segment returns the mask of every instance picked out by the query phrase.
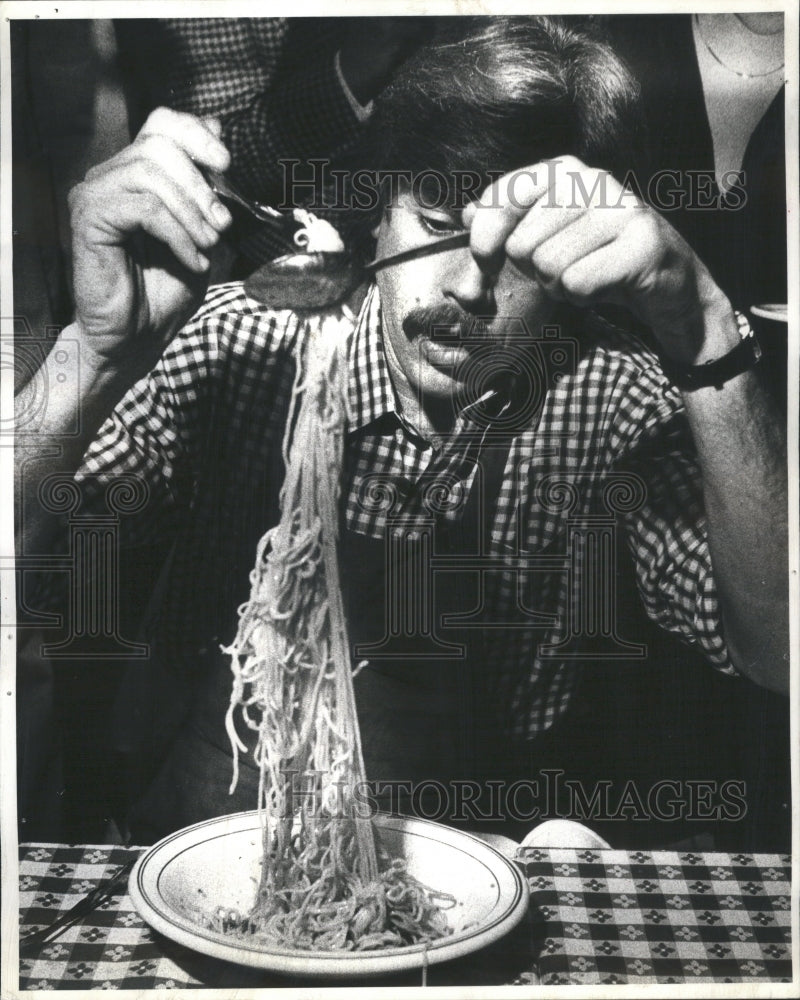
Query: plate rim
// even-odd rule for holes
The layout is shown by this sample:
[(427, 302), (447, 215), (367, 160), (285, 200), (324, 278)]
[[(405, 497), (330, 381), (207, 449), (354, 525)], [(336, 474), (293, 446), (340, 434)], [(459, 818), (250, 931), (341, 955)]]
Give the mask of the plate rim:
[(757, 317), (775, 322), (784, 323), (788, 323), (788, 303), (775, 303), (769, 302), (756, 304), (750, 307), (750, 312)]
[[(357, 977), (401, 972), (452, 960), (488, 946), (506, 935), (523, 919), (529, 905), (529, 890), (527, 882), (518, 866), (490, 845), (469, 833), (422, 818), (376, 813), (372, 817), (378, 826), (416, 832), (449, 847), (448, 840), (466, 841), (474, 848), (468, 853), (489, 868), (502, 890), (500, 874), (509, 876), (510, 897), (502, 912), (479, 930), (441, 939), (429, 945), (422, 944), (362, 953), (347, 951), (306, 952), (295, 949), (249, 947), (231, 943), (220, 933), (187, 927), (188, 920), (167, 904), (157, 905), (145, 880), (154, 880), (156, 888), (168, 861), (176, 857), (174, 842), (185, 840), (197, 843), (197, 834), (205, 828), (228, 827), (218, 837), (259, 831), (258, 809), (206, 819), (169, 834), (146, 850), (137, 861), (129, 877), (129, 893), (136, 911), (152, 928), (169, 939), (195, 952), (238, 965), (295, 976), (320, 977)], [(493, 865), (488, 865), (482, 854), (492, 859)]]

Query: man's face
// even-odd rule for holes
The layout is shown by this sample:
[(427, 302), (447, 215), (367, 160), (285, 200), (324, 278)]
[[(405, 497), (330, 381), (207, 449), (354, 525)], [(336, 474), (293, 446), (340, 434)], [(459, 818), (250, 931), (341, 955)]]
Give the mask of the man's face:
[[(523, 322), (530, 336), (540, 337), (541, 325), (552, 316), (553, 304), (536, 283), (504, 260), (492, 271), (480, 269), (467, 246), (435, 253), (382, 269), (376, 276), (381, 299), (384, 344), (393, 381), (402, 401), (417, 400), (420, 407), (441, 406), (451, 399), (470, 397), (470, 386), (482, 384), (478, 366), (487, 364), (487, 342), (498, 345), (517, 343)], [(463, 228), (459, 214), (445, 209), (424, 207), (407, 191), (400, 194), (395, 205), (385, 211), (378, 234), (377, 253), (379, 257), (434, 242)]]

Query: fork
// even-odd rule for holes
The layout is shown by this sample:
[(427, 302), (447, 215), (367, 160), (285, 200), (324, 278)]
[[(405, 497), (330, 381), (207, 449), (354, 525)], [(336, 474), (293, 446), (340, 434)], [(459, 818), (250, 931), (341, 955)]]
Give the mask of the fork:
[(365, 271), (374, 272), (388, 266), (431, 255), (448, 250), (468, 246), (470, 239), (470, 232), (466, 230), (460, 230), (443, 238), (375, 259), (364, 265)]
[(295, 219), (293, 215), (247, 197), (231, 184), (224, 175), (216, 171), (204, 168), (203, 173), (212, 190), (221, 200), (236, 204), (245, 210), (258, 221), (269, 224), (290, 250), (297, 251), (294, 235), (301, 227)]
[(294, 223), (294, 218), (266, 204), (251, 199), (245, 196), (232, 185), (223, 174), (206, 168), (205, 176), (213, 192), (219, 197), (225, 200), (234, 202), (248, 211), (257, 220), (265, 222), (289, 222)]
[(138, 852), (131, 858), (112, 876), (102, 881), (84, 897), (45, 927), (31, 933), (20, 939), (19, 948), (21, 955), (37, 951), (60, 936), (64, 931), (90, 913), (113, 895), (120, 882), (130, 873), (139, 857)]
[[(300, 228), (293, 216), (243, 195), (220, 173), (206, 168), (204, 172), (213, 192), (222, 199), (233, 202), (246, 210), (256, 219), (263, 222), (276, 224), (284, 228), (284, 235), (293, 250), (297, 251), (297, 246), (289, 235), (290, 231)], [(386, 266), (433, 254), (454, 248), (467, 246), (469, 242), (469, 231), (461, 230), (444, 238), (376, 259), (364, 265), (365, 270), (374, 272)]]

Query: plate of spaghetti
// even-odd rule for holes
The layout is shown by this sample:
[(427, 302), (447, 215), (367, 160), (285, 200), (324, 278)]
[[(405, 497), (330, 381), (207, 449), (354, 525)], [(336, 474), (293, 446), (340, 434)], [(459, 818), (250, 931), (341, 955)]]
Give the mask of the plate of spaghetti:
[[(528, 903), (528, 887), (518, 868), (487, 844), (466, 833), (425, 820), (377, 814), (372, 818), (380, 848), (386, 852), (385, 885), (365, 886), (361, 897), (354, 897), (354, 905), (326, 911), (322, 903), (311, 917), (334, 933), (343, 929), (356, 932), (356, 941), (318, 946), (309, 941), (288, 947), (282, 928), (276, 932), (248, 920), (257, 902), (262, 876), (262, 826), (257, 810), (205, 821), (166, 837), (142, 856), (131, 874), (129, 888), (136, 909), (153, 928), (175, 942), (218, 959), (290, 975), (321, 977), (373, 976), (416, 969), (460, 957), (484, 947), (504, 936), (524, 917)], [(378, 937), (399, 927), (403, 941), (421, 933), (415, 943), (383, 943)], [(377, 903), (383, 893), (389, 898), (385, 910)], [(354, 925), (353, 912), (369, 913)], [(366, 910), (357, 908), (360, 901), (367, 902)], [(391, 874), (402, 870), (402, 881)], [(359, 936), (368, 946), (358, 946)]]
[[(237, 634), (223, 650), (230, 658), (232, 685), (225, 719), (232, 750), (232, 790), (238, 779), (239, 755), (252, 754), (260, 777), (255, 811), (207, 820), (164, 839), (143, 857), (130, 877), (131, 895), (140, 913), (156, 930), (200, 952), (247, 965), (306, 975), (369, 975), (406, 970), (453, 958), (487, 945), (511, 929), (525, 914), (528, 889), (514, 865), (479, 839), (426, 821), (369, 814), (358, 795), (367, 783), (352, 679), (361, 665), (352, 663), (338, 559), (338, 530), (343, 441), (348, 424), (348, 342), (339, 325), (322, 323), (311, 337), (297, 368), (283, 445), (285, 474), (280, 496), (280, 519), (259, 540), (250, 577), (250, 598), (240, 607)], [(313, 776), (312, 786), (297, 790), (294, 776)]]

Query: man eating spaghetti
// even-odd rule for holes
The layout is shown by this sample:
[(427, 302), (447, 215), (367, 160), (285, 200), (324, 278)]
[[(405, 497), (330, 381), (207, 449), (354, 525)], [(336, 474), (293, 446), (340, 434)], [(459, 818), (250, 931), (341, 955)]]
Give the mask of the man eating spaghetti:
[[(463, 823), (494, 816), (486, 790), (558, 767), (579, 781), (602, 748), (582, 730), (588, 716), (600, 714), (614, 727), (631, 707), (604, 700), (619, 677), (629, 680), (675, 638), (718, 668), (776, 691), (788, 690), (785, 449), (780, 419), (760, 385), (756, 339), (695, 254), (668, 223), (621, 183), (635, 126), (635, 90), (624, 66), (602, 42), (555, 19), (476, 18), (453, 25), (406, 62), (377, 104), (365, 157), (379, 197), (363, 213), (376, 238), (373, 279), (325, 311), (270, 310), (236, 283), (205, 290), (209, 255), (231, 220), (203, 173), (226, 170), (229, 160), (214, 123), (159, 109), (129, 148), (91, 172), (71, 197), (77, 313), (44, 366), (51, 390), (35, 443), (17, 451), (21, 468), (19, 510), (25, 552), (51, 551), (65, 525), (40, 500), (39, 485), (56, 473), (75, 481), (86, 511), (100, 504), (107, 484), (131, 473), (146, 485), (147, 499), (122, 525), (125, 544), (154, 543), (165, 556), (157, 596), (147, 616), (150, 698), (163, 701), (169, 682), (171, 725), (149, 741), (148, 780), (129, 816), (134, 842), (141, 843), (203, 818), (255, 806), (259, 774), (252, 730), (239, 718), (239, 782), (230, 796), (232, 750), (224, 723), (231, 690), (229, 646), (260, 536), (279, 520), (287, 416), (296, 372), (318, 337), (340, 337), (349, 367), (337, 531), (348, 628), (370, 803)], [(62, 391), (57, 372), (78, 385), (78, 394)]]

